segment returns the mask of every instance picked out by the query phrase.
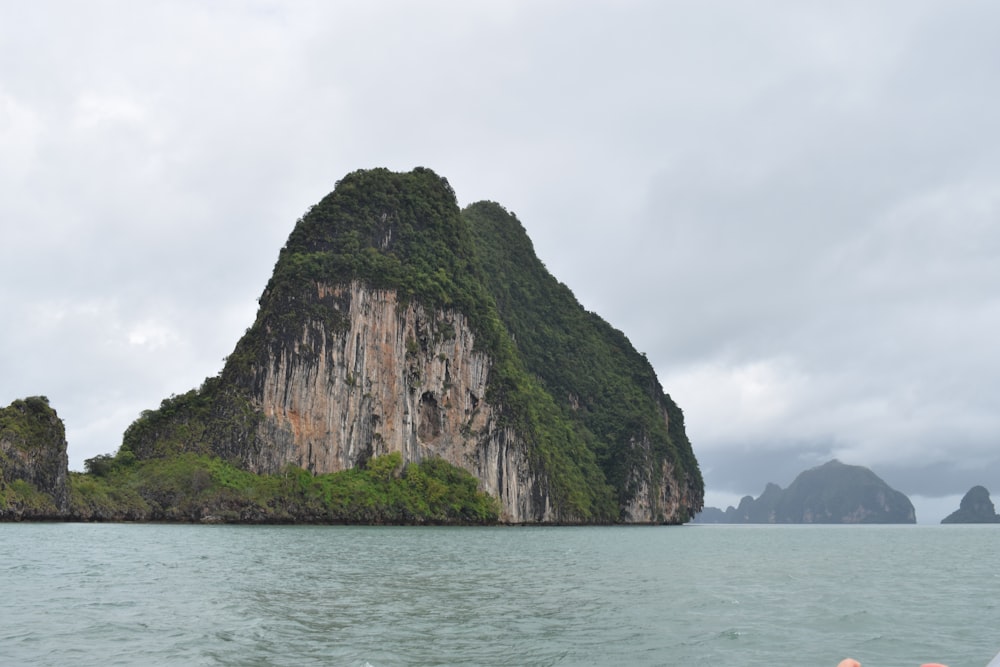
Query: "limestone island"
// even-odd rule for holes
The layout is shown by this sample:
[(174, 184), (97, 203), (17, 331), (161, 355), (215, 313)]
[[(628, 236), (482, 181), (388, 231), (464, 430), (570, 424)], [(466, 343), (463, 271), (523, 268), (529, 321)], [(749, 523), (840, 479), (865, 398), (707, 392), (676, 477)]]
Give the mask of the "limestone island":
[(25, 398), (0, 411), (0, 519), (11, 520), (372, 523), (681, 524), (703, 509), (703, 478), (685, 430), (683, 412), (661, 386), (652, 367), (621, 332), (581, 306), (570, 290), (547, 271), (516, 215), (487, 200), (460, 209), (449, 182), (425, 167), (406, 173), (377, 169), (351, 172), (297, 221), (260, 296), (258, 314), (214, 378), (141, 414), (126, 430), (117, 452), (87, 459), (84, 472), (67, 472), (63, 424), (44, 397)]
[(977, 485), (971, 488), (961, 500), (959, 509), (942, 519), (941, 524), (966, 523), (1000, 523), (1000, 516), (996, 511), (989, 492), (985, 487)]
[(696, 523), (820, 523), (827, 524), (916, 523), (915, 510), (907, 495), (893, 489), (868, 468), (844, 464), (837, 460), (832, 460), (824, 464), (800, 473), (786, 490), (770, 482), (758, 498), (744, 497), (736, 508), (731, 506), (724, 511), (717, 508), (707, 508), (695, 518)]

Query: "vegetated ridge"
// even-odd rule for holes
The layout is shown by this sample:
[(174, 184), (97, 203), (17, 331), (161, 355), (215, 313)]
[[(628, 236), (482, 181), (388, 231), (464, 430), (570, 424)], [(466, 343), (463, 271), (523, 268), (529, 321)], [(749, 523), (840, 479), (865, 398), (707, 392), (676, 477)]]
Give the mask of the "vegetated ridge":
[(460, 211), (449, 183), (426, 168), (403, 174), (377, 169), (350, 173), (294, 226), (261, 297), (257, 318), (235, 347), (219, 375), (141, 415), (127, 430), (117, 453), (88, 460), (88, 474), (70, 476), (77, 518), (147, 517), (184, 520), (365, 522), (682, 523), (702, 508), (703, 482), (678, 408), (661, 387), (650, 365), (621, 332), (581, 307), (568, 288), (545, 271), (518, 219), (496, 203), (480, 202)]

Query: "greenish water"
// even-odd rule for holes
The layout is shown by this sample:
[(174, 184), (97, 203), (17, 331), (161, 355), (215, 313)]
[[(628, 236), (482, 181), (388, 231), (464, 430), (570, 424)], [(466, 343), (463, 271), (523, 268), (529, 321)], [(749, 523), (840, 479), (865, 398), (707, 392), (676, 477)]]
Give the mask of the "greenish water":
[(46, 524), (1, 524), (0, 529), (0, 664), (5, 665), (409, 665), (578, 665), (835, 666), (842, 657), (856, 657), (866, 666), (914, 666), (937, 660), (953, 667), (984, 667), (1000, 648), (1000, 526), (712, 526), (605, 528), (413, 528)]

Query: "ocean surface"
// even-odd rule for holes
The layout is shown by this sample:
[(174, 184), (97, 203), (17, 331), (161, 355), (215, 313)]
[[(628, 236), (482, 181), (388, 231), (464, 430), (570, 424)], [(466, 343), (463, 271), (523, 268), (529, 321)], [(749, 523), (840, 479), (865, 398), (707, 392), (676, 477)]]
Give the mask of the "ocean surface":
[(401, 665), (576, 665), (835, 666), (843, 657), (855, 657), (866, 667), (917, 666), (939, 661), (953, 667), (984, 667), (1000, 649), (1000, 526), (752, 526), (475, 528), (308, 527), (59, 524), (0, 524), (0, 665), (339, 665), (362, 667)]

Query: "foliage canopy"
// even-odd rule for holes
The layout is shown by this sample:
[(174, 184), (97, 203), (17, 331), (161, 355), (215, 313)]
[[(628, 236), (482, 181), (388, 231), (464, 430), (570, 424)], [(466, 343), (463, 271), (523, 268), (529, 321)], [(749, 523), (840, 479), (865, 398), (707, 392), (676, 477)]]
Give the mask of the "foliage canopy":
[(468, 473), (435, 458), (404, 466), (398, 453), (371, 459), (367, 468), (315, 476), (296, 466), (287, 466), (280, 474), (255, 475), (213, 456), (189, 453), (139, 462), (127, 456), (106, 457), (87, 474), (75, 473), (70, 477), (70, 517), (85, 520), (141, 520), (252, 523), (476, 524), (496, 522), (499, 510), (495, 499), (477, 490), (477, 481)]

